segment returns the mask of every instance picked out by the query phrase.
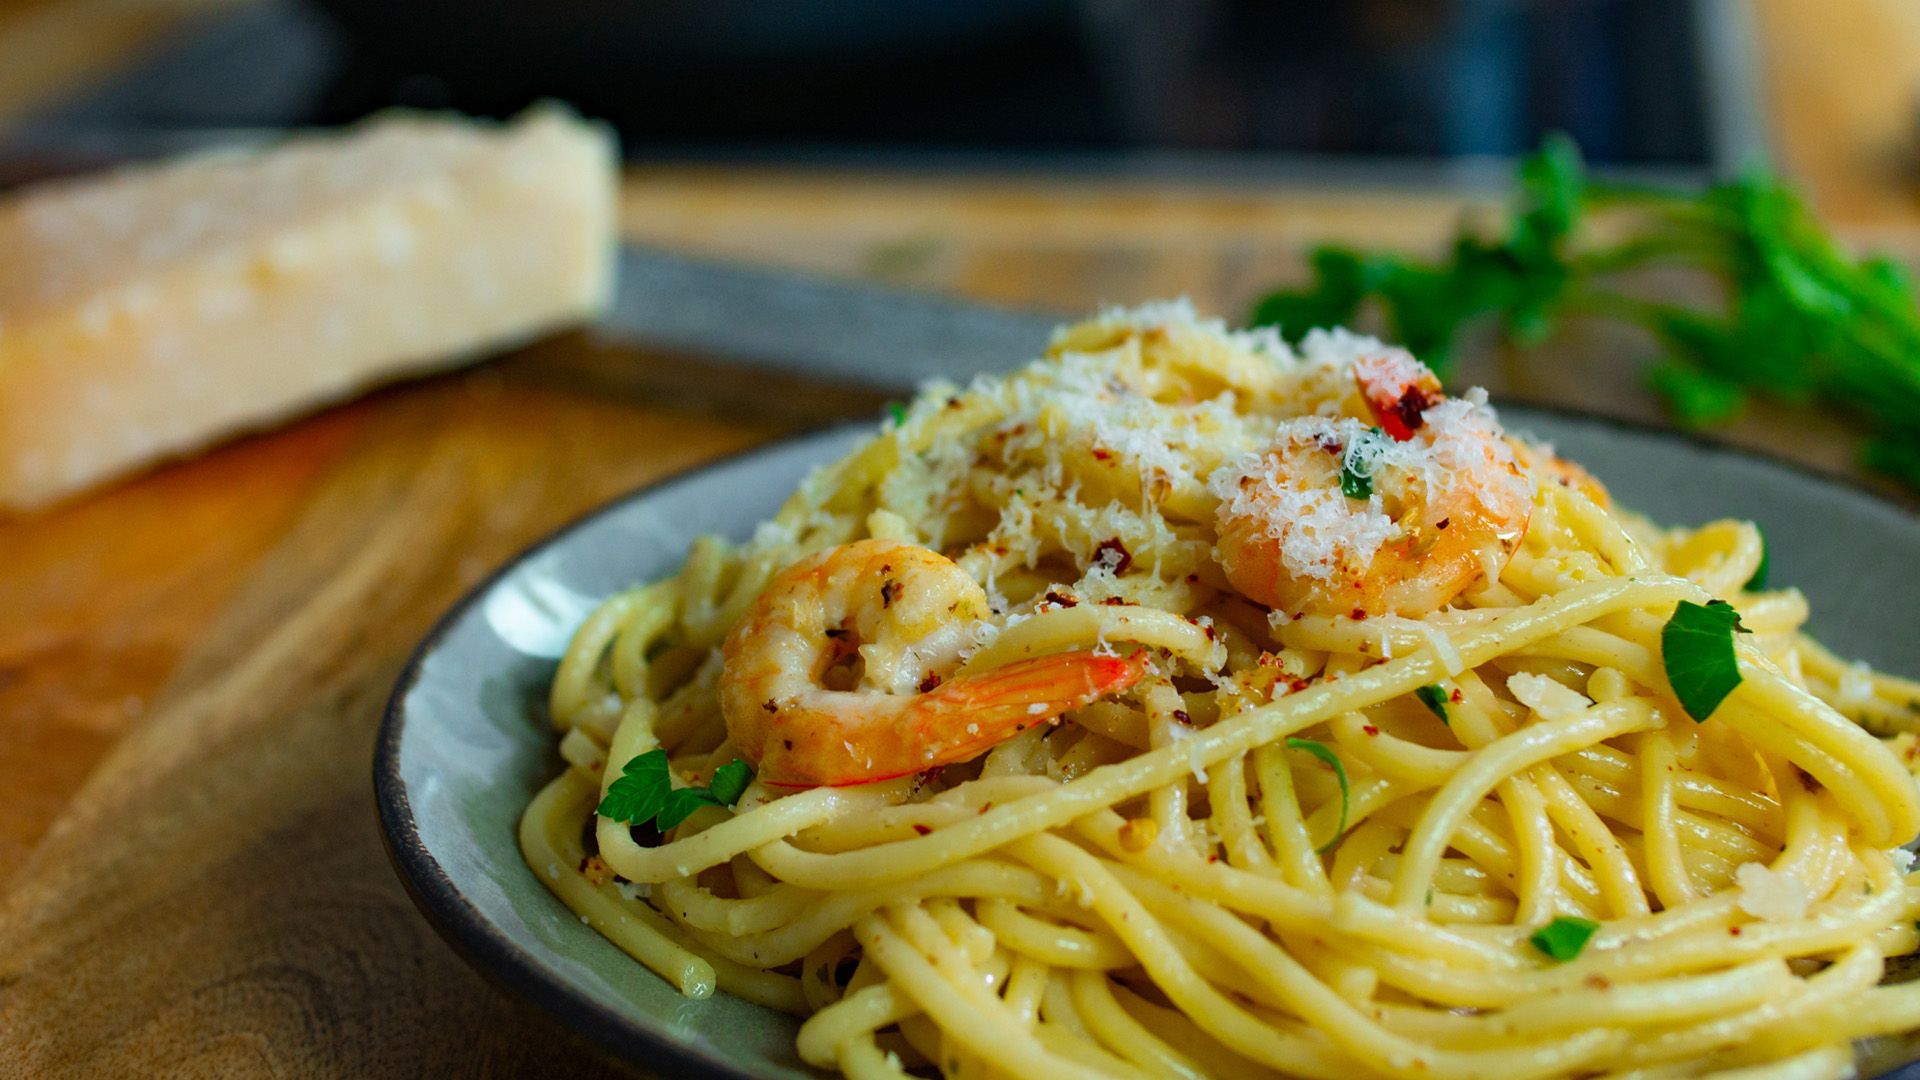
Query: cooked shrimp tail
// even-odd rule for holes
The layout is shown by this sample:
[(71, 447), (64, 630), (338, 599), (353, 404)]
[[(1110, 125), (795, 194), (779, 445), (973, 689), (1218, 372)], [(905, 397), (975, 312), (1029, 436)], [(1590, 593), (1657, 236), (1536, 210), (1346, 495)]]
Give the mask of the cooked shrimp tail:
[(865, 714), (823, 716), (816, 703), (795, 703), (775, 725), (775, 737), (768, 740), (759, 765), (760, 775), (767, 783), (786, 787), (841, 786), (875, 782), (967, 760), (1038, 724), (1055, 722), (1068, 711), (1121, 692), (1138, 682), (1145, 670), (1144, 653), (1121, 657), (1082, 651), (1022, 660), (976, 676), (955, 678), (921, 694), (871, 703)]

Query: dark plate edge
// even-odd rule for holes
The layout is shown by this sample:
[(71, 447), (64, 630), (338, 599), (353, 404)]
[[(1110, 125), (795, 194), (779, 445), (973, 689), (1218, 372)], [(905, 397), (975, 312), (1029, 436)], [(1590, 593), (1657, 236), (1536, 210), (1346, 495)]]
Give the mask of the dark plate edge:
[[(425, 660), (458, 621), (518, 565), (585, 526), (667, 486), (692, 479), (775, 448), (838, 431), (873, 425), (873, 420), (852, 420), (802, 429), (662, 477), (591, 508), (524, 546), (464, 593), (432, 626), (407, 658), (382, 713), (373, 762), (373, 792), (385, 850), (408, 895), (442, 939), (490, 981), (582, 1032), (622, 1063), (670, 1075), (725, 1080), (763, 1080), (763, 1075), (742, 1070), (733, 1062), (639, 1025), (631, 1016), (581, 998), (481, 916), (420, 841), (398, 766), (405, 698), (419, 680)], [(1494, 404), (1688, 445), (1700, 450), (1757, 461), (1806, 479), (1850, 491), (1920, 524), (1920, 509), (1854, 478), (1835, 474), (1773, 452), (1734, 445), (1700, 433), (1555, 404), (1502, 396)], [(1874, 1080), (1920, 1080), (1920, 1060), (1878, 1075)]]

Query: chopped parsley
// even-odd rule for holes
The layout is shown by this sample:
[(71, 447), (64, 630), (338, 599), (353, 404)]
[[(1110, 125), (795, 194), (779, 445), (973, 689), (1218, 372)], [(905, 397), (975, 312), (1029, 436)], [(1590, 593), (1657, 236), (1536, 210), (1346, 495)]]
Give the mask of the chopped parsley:
[(1733, 642), (1735, 632), (1749, 632), (1741, 624), (1737, 611), (1724, 601), (1714, 600), (1703, 606), (1682, 600), (1661, 633), (1662, 659), (1671, 688), (1687, 714), (1697, 722), (1704, 722), (1741, 681)]
[(1343, 456), (1340, 477), (1341, 490), (1346, 497), (1354, 499), (1369, 499), (1373, 493), (1372, 472), (1377, 442), (1384, 437), (1381, 429), (1375, 427), (1358, 437)]
[(907, 407), (901, 402), (889, 402), (886, 406), (889, 419), (895, 427), (903, 426), (907, 417)]
[(1539, 951), (1556, 962), (1565, 962), (1575, 959), (1583, 950), (1599, 927), (1596, 921), (1578, 917), (1558, 916), (1530, 936), (1528, 940)]
[(1333, 769), (1339, 786), (1341, 800), (1338, 821), (1334, 835), (1326, 844), (1317, 849), (1316, 853), (1323, 854), (1335, 847), (1345, 835), (1349, 810), (1350, 790), (1348, 777), (1338, 756), (1325, 744), (1312, 740), (1294, 737), (1289, 737), (1284, 744), (1290, 748), (1304, 751), (1319, 759)]
[(1743, 585), (1743, 589), (1748, 592), (1763, 590), (1768, 587), (1770, 564), (1770, 552), (1764, 532), (1760, 532), (1762, 551), (1761, 559), (1755, 571), (1748, 581)]
[(636, 756), (625, 764), (620, 776), (609, 787), (596, 812), (600, 816), (631, 825), (653, 821), (661, 831), (672, 829), (702, 806), (730, 807), (736, 804), (753, 778), (753, 770), (745, 761), (737, 759), (716, 770), (710, 784), (705, 787), (673, 788), (667, 754), (664, 750), (656, 749)]
[(1423, 704), (1444, 724), (1449, 724), (1449, 716), (1447, 708), (1448, 693), (1436, 683), (1418, 687), (1414, 692), (1419, 701)]
[(1353, 499), (1368, 499), (1372, 494), (1372, 485), (1371, 474), (1358, 471), (1350, 459), (1342, 465), (1340, 476), (1341, 490), (1346, 497)]

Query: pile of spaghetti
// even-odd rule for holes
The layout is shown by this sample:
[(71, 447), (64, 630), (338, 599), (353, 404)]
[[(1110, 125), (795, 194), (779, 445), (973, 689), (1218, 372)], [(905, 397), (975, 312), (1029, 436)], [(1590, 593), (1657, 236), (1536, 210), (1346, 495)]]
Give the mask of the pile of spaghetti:
[(1920, 687), (1840, 661), (1803, 635), (1804, 597), (1765, 587), (1763, 538), (1742, 521), (1663, 531), (1618, 508), (1591, 475), (1501, 428), (1479, 393), (1450, 396), (1407, 354), (1351, 334), (1315, 332), (1295, 351), (1270, 334), (1234, 332), (1171, 304), (1111, 313), (1059, 332), (1048, 356), (1015, 375), (927, 389), (853, 454), (816, 472), (747, 543), (700, 539), (678, 575), (610, 598), (579, 630), (551, 688), (565, 770), (527, 807), (520, 838), (529, 865), (584, 921), (688, 995), (727, 993), (801, 1016), (799, 1054), (850, 1076), (1508, 1077), (1846, 1074), (1856, 1039), (1920, 1028), (1920, 984), (1881, 985), (1887, 959), (1915, 951), (1920, 892), (1902, 846), (1920, 832), (1920, 792), (1908, 767)]

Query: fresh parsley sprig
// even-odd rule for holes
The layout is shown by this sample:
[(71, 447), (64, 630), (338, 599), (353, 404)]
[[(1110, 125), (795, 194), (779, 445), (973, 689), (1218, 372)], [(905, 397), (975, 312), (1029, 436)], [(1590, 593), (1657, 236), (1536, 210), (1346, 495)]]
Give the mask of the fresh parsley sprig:
[(1415, 697), (1444, 724), (1451, 724), (1447, 707), (1449, 696), (1446, 690), (1437, 684), (1430, 684), (1415, 688)]
[[(1503, 229), (1461, 231), (1447, 256), (1432, 261), (1338, 246), (1324, 246), (1311, 254), (1312, 284), (1273, 294), (1259, 302), (1252, 320), (1297, 337), (1312, 328), (1349, 324), (1364, 304), (1378, 305), (1389, 333), (1442, 373), (1461, 330), (1492, 320), (1519, 346), (1537, 345), (1568, 317), (1599, 317), (1633, 324), (1649, 334), (1665, 354), (1646, 377), (1679, 422), (1700, 426), (1728, 419), (1754, 394), (1797, 405), (1821, 404), (1848, 412), (1870, 431), (1862, 456), (1868, 466), (1920, 488), (1920, 312), (1907, 271), (1887, 258), (1854, 256), (1843, 250), (1790, 187), (1760, 169), (1695, 192), (1591, 180), (1573, 141), (1554, 135), (1520, 165), (1517, 200)], [(1720, 300), (1691, 307), (1633, 291), (1631, 273), (1658, 268), (1699, 274), (1713, 282)], [(1586, 228), (1601, 217), (1615, 229)]]
[(1686, 713), (1697, 722), (1703, 722), (1742, 681), (1734, 648), (1734, 634), (1750, 632), (1741, 624), (1738, 612), (1724, 601), (1714, 600), (1703, 606), (1682, 600), (1661, 631), (1662, 658), (1670, 686)]
[(753, 770), (745, 761), (737, 759), (716, 769), (709, 786), (673, 788), (668, 756), (664, 750), (656, 749), (636, 756), (627, 762), (620, 775), (608, 788), (596, 811), (599, 816), (630, 825), (644, 824), (651, 821), (662, 831), (672, 829), (702, 806), (734, 806), (753, 779)]

